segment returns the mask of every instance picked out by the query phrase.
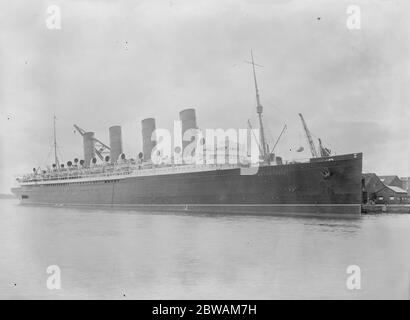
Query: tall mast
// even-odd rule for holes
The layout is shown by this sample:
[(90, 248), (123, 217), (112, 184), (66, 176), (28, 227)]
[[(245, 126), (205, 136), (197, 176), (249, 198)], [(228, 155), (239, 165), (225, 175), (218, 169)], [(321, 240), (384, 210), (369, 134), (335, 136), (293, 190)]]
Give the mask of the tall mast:
[(53, 118), (53, 125), (54, 141), (54, 155), (56, 167), (58, 168), (60, 167), (59, 164), (57, 153), (57, 148), (56, 131), (56, 117), (54, 113)]
[(262, 147), (263, 157), (265, 159), (267, 159), (268, 153), (265, 138), (263, 123), (262, 118), (263, 108), (260, 102), (260, 98), (259, 91), (257, 83), (255, 67), (255, 66), (252, 49), (251, 51), (251, 63), (253, 68), (253, 72), (256, 95), (257, 111), (257, 112), (259, 120), (260, 134), (260, 138)]

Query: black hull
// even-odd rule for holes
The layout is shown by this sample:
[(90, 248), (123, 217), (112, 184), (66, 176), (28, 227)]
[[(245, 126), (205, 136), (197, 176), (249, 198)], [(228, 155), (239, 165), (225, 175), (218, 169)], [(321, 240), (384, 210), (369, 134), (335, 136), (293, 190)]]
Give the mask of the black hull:
[(214, 212), (232, 214), (293, 214), (326, 215), (338, 214), (343, 215), (360, 215), (361, 193), (362, 153), (313, 159), (312, 162), (260, 167), (257, 174), (243, 175), (240, 169), (230, 169), (174, 174), (122, 178), (118, 180), (80, 183), (60, 183), (56, 185), (46, 185), (23, 186), (12, 190), (21, 200), (22, 204), (34, 204), (99, 207), (133, 208), (154, 211), (171, 211)]

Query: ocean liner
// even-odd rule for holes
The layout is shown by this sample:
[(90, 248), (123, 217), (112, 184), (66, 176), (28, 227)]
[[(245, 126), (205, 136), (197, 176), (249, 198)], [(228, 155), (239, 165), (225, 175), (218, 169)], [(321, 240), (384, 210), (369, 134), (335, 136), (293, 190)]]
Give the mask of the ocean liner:
[[(21, 200), (21, 204), (40, 205), (129, 208), (153, 211), (171, 211), (206, 212), (232, 214), (291, 214), (356, 216), (360, 214), (361, 206), (361, 189), (362, 153), (334, 155), (319, 142), (318, 151), (303, 117), (300, 115), (312, 156), (305, 162), (289, 162), (274, 154), (265, 140), (262, 116), (263, 108), (260, 101), (254, 62), (252, 57), (253, 74), (256, 93), (256, 107), (259, 123), (258, 148), (259, 154), (257, 162), (243, 161), (220, 163), (196, 163), (154, 162), (152, 158), (156, 151), (155, 128), (155, 119), (149, 118), (142, 121), (143, 152), (139, 153), (137, 160), (127, 159), (122, 150), (121, 126), (114, 126), (109, 129), (109, 146), (97, 139), (92, 132), (88, 132), (75, 125), (76, 130), (83, 136), (84, 159), (69, 161), (65, 165), (58, 160), (54, 118), (54, 164), (46, 169), (34, 168), (32, 173), (17, 177), (18, 186), (11, 190)], [(181, 135), (192, 129), (197, 129), (195, 109), (187, 109), (180, 112)], [(182, 153), (193, 140), (182, 141)]]

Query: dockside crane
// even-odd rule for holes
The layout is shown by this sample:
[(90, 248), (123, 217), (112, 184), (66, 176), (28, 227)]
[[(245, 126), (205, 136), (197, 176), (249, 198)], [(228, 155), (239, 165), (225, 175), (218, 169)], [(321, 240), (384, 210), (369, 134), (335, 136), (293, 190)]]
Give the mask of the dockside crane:
[(299, 113), (305, 133), (307, 138), (311, 153), (313, 158), (318, 158), (319, 156), (316, 149), (310, 132), (304, 119), (302, 114), (300, 113)]
[(329, 157), (331, 154), (331, 150), (329, 149), (324, 146), (323, 145), (321, 140), (320, 138), (318, 139), (319, 143), (320, 155), (322, 157)]
[[(99, 157), (101, 161), (104, 161), (104, 155), (109, 154), (110, 149), (111, 148), (96, 138), (93, 138), (95, 145), (94, 149), (97, 156)], [(74, 124), (74, 128), (83, 136), (87, 131)]]

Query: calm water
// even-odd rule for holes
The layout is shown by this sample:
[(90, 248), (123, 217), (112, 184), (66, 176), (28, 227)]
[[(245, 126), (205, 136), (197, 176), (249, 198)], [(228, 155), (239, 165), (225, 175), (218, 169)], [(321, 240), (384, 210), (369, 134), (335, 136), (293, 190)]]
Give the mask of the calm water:
[[(151, 299), (231, 298), (235, 299), (330, 298), (369, 298), (410, 299), (410, 215), (367, 216), (354, 220), (253, 216), (220, 216), (177, 214), (157, 214), (129, 211), (89, 210), (18, 206), (16, 200), (0, 200), (0, 298), (39, 298), (43, 299), (78, 298)], [(49, 290), (46, 286), (47, 275), (46, 268), (50, 265), (57, 265), (61, 268), (62, 290)], [(355, 264), (361, 268), (362, 290), (347, 290), (347, 266)]]

